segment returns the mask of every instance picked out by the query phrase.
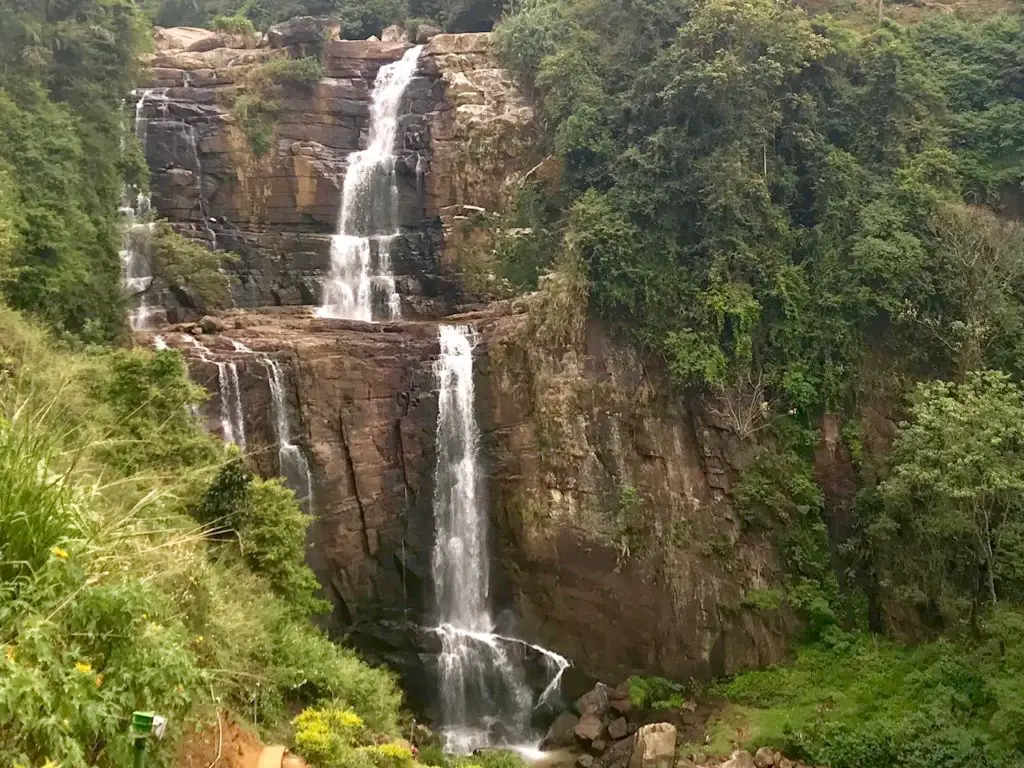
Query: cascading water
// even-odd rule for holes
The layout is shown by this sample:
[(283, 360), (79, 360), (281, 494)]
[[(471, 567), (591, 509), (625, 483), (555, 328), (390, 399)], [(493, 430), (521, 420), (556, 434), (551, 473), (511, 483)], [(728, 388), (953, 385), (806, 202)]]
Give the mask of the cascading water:
[(283, 372), (278, 361), (267, 357), (262, 360), (267, 369), (273, 415), (278, 446), (279, 472), (286, 480), (291, 488), (295, 489), (300, 500), (304, 502), (308, 510), (312, 503), (312, 480), (309, 465), (299, 446), (293, 442), (293, 433), (285, 396)]
[(518, 644), (538, 650), (552, 665), (554, 678), (540, 698), (547, 696), (569, 661), (542, 648), (492, 633), (494, 623), (488, 608), (489, 572), (487, 516), (479, 460), (479, 431), (474, 414), (473, 331), (465, 326), (439, 326), (440, 356), (435, 366), (438, 388), (437, 455), (434, 496), (435, 542), (432, 559), (442, 651), (439, 664), (442, 727), (446, 751), (465, 754), (479, 747), (496, 743), (519, 744), (530, 740), (530, 715), (534, 702), (523, 671), (511, 653)]
[(197, 350), (199, 359), (215, 365), (218, 371), (218, 384), (220, 404), (219, 412), (221, 432), (224, 440), (235, 443), (244, 453), (247, 448), (244, 416), (238, 372), (237, 363), (233, 361), (219, 361), (212, 359), (210, 349), (189, 334), (182, 334), (183, 338)]
[[(140, 192), (133, 196), (126, 186), (119, 210), (123, 218), (121, 258), (124, 287), (130, 295), (138, 297), (136, 307), (129, 312), (130, 327), (134, 330), (142, 330), (152, 326), (160, 313), (160, 308), (154, 304), (150, 289), (153, 277), (148, 250), (150, 233), (153, 226), (152, 222), (139, 221), (148, 215), (150, 208), (150, 198)], [(148, 132), (149, 119), (146, 115), (147, 105), (154, 101), (165, 104), (166, 98), (162, 90), (146, 89), (141, 91), (135, 108), (134, 133), (141, 146), (145, 149)]]
[(371, 97), (369, 140), (366, 149), (350, 153), (343, 187), (338, 233), (332, 237), (330, 274), (324, 284), (322, 305), (316, 314), (323, 317), (373, 321), (374, 310), (391, 320), (401, 315), (401, 304), (390, 265), (390, 245), (399, 232), (398, 217), (398, 193), (394, 151), (402, 98), (416, 70), (422, 45), (408, 50), (399, 61), (380, 67)]

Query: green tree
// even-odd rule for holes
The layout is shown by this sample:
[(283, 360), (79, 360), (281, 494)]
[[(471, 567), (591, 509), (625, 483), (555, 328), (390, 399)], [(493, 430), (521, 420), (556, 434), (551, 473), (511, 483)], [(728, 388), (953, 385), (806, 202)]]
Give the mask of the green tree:
[(1019, 576), (1024, 558), (1024, 399), (1021, 388), (1002, 372), (970, 373), (962, 383), (932, 382), (919, 385), (912, 400), (909, 421), (903, 425), (890, 455), (892, 470), (880, 487), (885, 510), (872, 529), (884, 580), (924, 601), (931, 601), (950, 615), (983, 601), (993, 604), (1001, 597), (1021, 598)]

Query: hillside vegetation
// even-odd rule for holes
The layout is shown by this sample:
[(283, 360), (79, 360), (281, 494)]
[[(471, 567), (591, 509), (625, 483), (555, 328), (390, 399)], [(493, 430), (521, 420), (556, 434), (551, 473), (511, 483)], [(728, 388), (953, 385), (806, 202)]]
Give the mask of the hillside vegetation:
[[(713, 751), (770, 743), (797, 757), (838, 768), (1017, 766), (1024, 758), (1017, 727), (1021, 710), (1020, 632), (1024, 562), (1024, 402), (1020, 385), (1024, 342), (1024, 128), (1024, 23), (1019, 13), (985, 14), (969, 3), (955, 13), (853, 3), (815, 3), (812, 11), (769, 0), (665, 0), (624, 4), (607, 0), (527, 0), (505, 16), (496, 33), (502, 57), (536, 99), (551, 154), (565, 165), (560, 187), (525, 183), (516, 210), (496, 226), (498, 270), (520, 291), (534, 288), (540, 272), (584, 270), (591, 314), (648, 352), (649, 363), (666, 371), (680, 397), (709, 403), (747, 447), (746, 468), (731, 497), (746, 531), (774, 541), (787, 571), (783, 579), (746, 595), (745, 606), (765, 612), (791, 606), (806, 622), (806, 644), (793, 667), (745, 675), (715, 690), (729, 702), (714, 732)], [(861, 489), (841, 510), (827, 504), (813, 465), (823, 419), (834, 426)], [(927, 643), (908, 652), (871, 632)]]
[(236, 451), (204, 433), (192, 411), (206, 395), (190, 382), (177, 352), (132, 352), (98, 349), (75, 354), (54, 347), (44, 334), (9, 310), (0, 310), (0, 633), (0, 761), (3, 765), (124, 766), (133, 762), (128, 727), (133, 710), (153, 710), (170, 718), (169, 733), (155, 754), (156, 764), (165, 764), (186, 728), (215, 724), (219, 711), (232, 710), (270, 737), (288, 737), (290, 720), (301, 708), (320, 704), (351, 709), (370, 734), (394, 734), (402, 698), (390, 674), (372, 669), (321, 635), (308, 620), (319, 605), (312, 592), (316, 581), (302, 562), (307, 519), (280, 481), (254, 479), (241, 466)]

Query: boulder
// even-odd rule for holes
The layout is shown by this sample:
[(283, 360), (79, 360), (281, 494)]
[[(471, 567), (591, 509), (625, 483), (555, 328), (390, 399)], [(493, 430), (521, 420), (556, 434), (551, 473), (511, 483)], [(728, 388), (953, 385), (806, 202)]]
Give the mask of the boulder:
[(602, 683), (597, 683), (594, 688), (577, 699), (574, 705), (575, 709), (581, 716), (588, 715), (595, 715), (602, 718), (608, 710), (610, 688)]
[(226, 328), (226, 325), (220, 320), (208, 315), (205, 315), (199, 321), (199, 325), (205, 334), (214, 334), (223, 332)]
[(720, 768), (755, 768), (755, 759), (747, 750), (738, 750), (733, 752), (729, 760), (724, 763)]
[(595, 758), (588, 754), (583, 754), (578, 757), (575, 762), (575, 768), (593, 768), (595, 762)]
[(567, 705), (578, 700), (585, 694), (592, 690), (599, 681), (576, 666), (569, 666), (563, 672), (559, 681), (559, 694), (562, 700)]
[(669, 723), (654, 723), (641, 727), (635, 737), (635, 743), (632, 754), (628, 764), (629, 768), (673, 768), (675, 762), (676, 728)]
[(599, 754), (605, 751), (608, 747), (608, 743), (603, 739), (599, 739), (592, 740), (591, 747), (591, 751), (595, 754)]
[(337, 39), (340, 29), (340, 23), (337, 18), (329, 16), (299, 16), (271, 26), (268, 30), (267, 37), (271, 48), (281, 48), (296, 45), (324, 42), (328, 40)]
[(757, 768), (771, 768), (775, 765), (774, 751), (769, 747), (761, 747), (756, 752), (754, 756), (754, 761)]
[(609, 737), (614, 740), (618, 740), (626, 737), (629, 733), (629, 725), (625, 718), (619, 717), (609, 723), (608, 728)]
[(795, 768), (795, 762), (787, 758), (783, 757), (779, 762), (777, 768)]
[(583, 716), (574, 727), (574, 734), (577, 739), (585, 744), (589, 744), (600, 737), (603, 734), (604, 726), (599, 716), (591, 714)]
[(384, 42), (409, 42), (407, 33), (401, 26), (396, 24), (384, 28), (382, 32), (381, 39)]
[(574, 742), (574, 730), (580, 721), (574, 713), (566, 711), (557, 716), (549, 728), (541, 744), (541, 748), (545, 750), (557, 749), (572, 746)]
[(594, 763), (594, 768), (627, 768), (633, 753), (634, 742), (634, 738), (628, 738), (613, 743)]
[(427, 43), (435, 37), (443, 32), (442, 28), (429, 24), (420, 24), (416, 29), (414, 42), (421, 45)]
[(194, 27), (172, 27), (168, 28), (155, 28), (154, 33), (155, 46), (158, 51), (173, 50), (181, 50), (191, 52), (203, 52), (215, 49), (222, 46), (219, 33), (213, 31)]

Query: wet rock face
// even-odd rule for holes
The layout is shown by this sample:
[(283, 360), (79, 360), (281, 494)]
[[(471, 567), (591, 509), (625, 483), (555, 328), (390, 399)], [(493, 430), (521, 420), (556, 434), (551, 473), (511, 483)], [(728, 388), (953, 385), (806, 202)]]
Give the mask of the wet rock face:
[[(246, 74), (270, 59), (305, 55), (311, 35), (321, 41), (336, 31), (330, 18), (303, 17), (271, 29), (268, 47), (253, 49), (224, 47), (231, 41), (203, 30), (162, 29), (159, 50), (149, 58), (147, 74), (131, 105), (146, 122), (144, 137), (155, 212), (184, 232), (238, 255), (225, 266), (236, 276), (232, 299), (238, 307), (318, 305), (320, 288), (330, 264), (330, 237), (336, 230), (348, 154), (366, 145), (372, 86), (380, 67), (401, 57), (411, 44), (400, 40), (388, 42), (331, 40), (317, 44), (326, 74), (316, 85), (284, 84), (270, 149), (257, 155), (231, 108), (245, 92)], [(495, 67), (486, 35), (435, 35), (420, 56), (419, 72), (406, 91), (397, 146), (400, 237), (393, 243), (391, 258), (407, 317), (445, 315), (466, 298), (457, 281), (456, 254), (444, 255), (445, 230), (451, 228), (454, 204), (468, 203), (490, 209), (501, 205), (515, 168), (527, 167), (533, 144), (532, 112), (514, 88), (510, 75)], [(169, 307), (171, 320), (193, 319), (189, 307)]]

